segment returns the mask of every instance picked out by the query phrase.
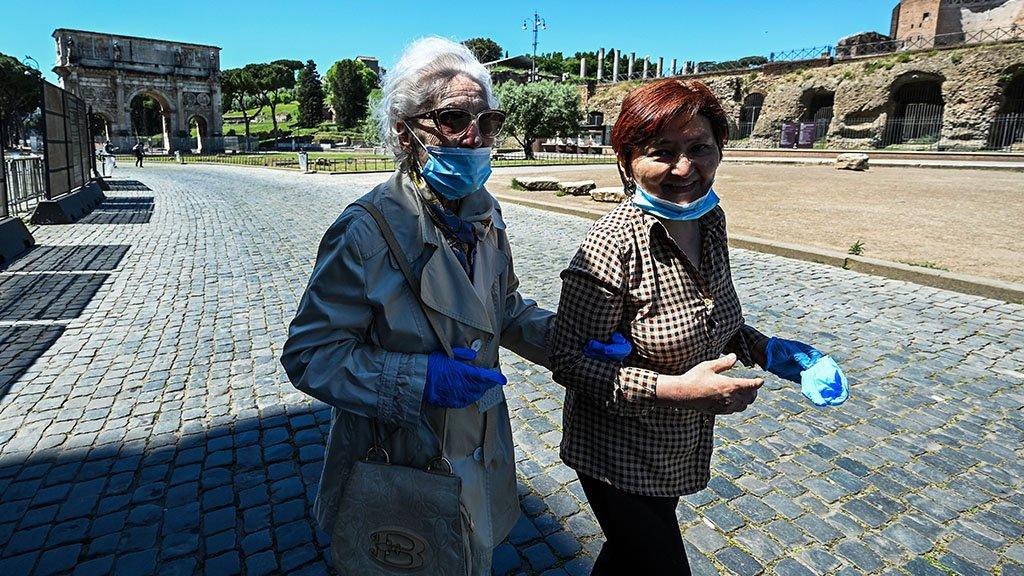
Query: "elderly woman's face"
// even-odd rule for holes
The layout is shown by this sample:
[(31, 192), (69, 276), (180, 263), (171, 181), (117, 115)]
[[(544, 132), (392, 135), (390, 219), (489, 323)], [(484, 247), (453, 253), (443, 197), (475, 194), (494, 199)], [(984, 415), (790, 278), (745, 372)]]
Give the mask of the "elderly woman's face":
[(709, 119), (698, 114), (687, 123), (679, 117), (668, 123), (664, 130), (635, 151), (630, 166), (632, 176), (638, 185), (651, 194), (663, 200), (683, 204), (694, 201), (708, 192), (713, 184), (717, 168), (721, 160), (721, 154), (715, 140)]
[[(433, 104), (420, 112), (426, 112), (431, 109), (458, 108), (468, 111), (474, 115), (489, 108), (484, 89), (475, 81), (466, 75), (458, 75), (445, 85)], [(407, 126), (413, 130), (420, 141), (427, 146), (434, 145), (446, 147), (478, 148), (493, 146), (494, 138), (483, 138), (475, 121), (461, 137), (454, 139), (446, 137), (430, 119), (412, 119), (407, 122)], [(402, 146), (407, 150), (414, 150), (420, 160), (421, 164), (426, 161), (426, 152), (420, 147), (415, 145), (407, 131), (402, 130), (399, 135)]]

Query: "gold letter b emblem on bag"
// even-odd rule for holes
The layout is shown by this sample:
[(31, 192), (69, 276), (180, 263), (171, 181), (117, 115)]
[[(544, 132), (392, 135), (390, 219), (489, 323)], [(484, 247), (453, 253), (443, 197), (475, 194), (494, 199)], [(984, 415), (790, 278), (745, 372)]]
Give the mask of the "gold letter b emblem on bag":
[(374, 560), (387, 568), (401, 570), (414, 570), (422, 568), (425, 563), (424, 553), (426, 549), (426, 542), (415, 534), (395, 528), (390, 528), (372, 533), (370, 537), (371, 541), (370, 554)]

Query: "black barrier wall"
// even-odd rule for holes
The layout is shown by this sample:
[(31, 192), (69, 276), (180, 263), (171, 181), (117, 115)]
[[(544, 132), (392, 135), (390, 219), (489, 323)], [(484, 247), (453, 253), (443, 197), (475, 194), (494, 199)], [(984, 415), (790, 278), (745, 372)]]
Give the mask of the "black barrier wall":
[(83, 186), (90, 181), (90, 173), (92, 162), (92, 140), (89, 124), (88, 107), (82, 99), (46, 81), (42, 81), (43, 109), (43, 120), (45, 140), (46, 185), (46, 199), (53, 199), (69, 193)]

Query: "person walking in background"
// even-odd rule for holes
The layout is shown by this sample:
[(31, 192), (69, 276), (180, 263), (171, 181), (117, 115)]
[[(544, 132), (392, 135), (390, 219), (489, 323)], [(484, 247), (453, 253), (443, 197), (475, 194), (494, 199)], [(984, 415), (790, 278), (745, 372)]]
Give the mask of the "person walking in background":
[(144, 151), (144, 145), (140, 140), (132, 149), (134, 155), (136, 159), (135, 164), (136, 167), (143, 167)]

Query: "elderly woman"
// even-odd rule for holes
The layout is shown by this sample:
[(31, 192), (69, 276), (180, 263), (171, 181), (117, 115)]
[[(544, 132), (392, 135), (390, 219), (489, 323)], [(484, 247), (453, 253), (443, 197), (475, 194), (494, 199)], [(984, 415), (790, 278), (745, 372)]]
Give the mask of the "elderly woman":
[[(459, 479), (471, 575), (489, 574), (493, 547), (507, 535), (519, 516), (511, 426), (501, 385), (506, 382), (498, 366), (499, 344), (538, 364), (549, 366), (547, 337), (554, 315), (520, 296), (500, 207), (483, 186), (490, 173), (490, 148), (505, 119), (493, 94), (489, 74), (465, 46), (437, 37), (413, 42), (385, 78), (380, 111), (383, 141), (393, 150), (399, 169), (360, 201), (346, 209), (324, 235), (310, 280), (292, 325), (281, 361), (295, 387), (334, 407), (324, 467), (314, 510), (320, 526), (335, 538), (335, 527), (352, 519), (336, 519), (352, 466), (373, 451), (388, 455), (391, 463), (424, 469), (441, 453)], [(388, 574), (430, 569), (424, 543), (397, 528), (374, 536), (373, 567)], [(394, 249), (369, 210), (374, 208), (387, 220), (397, 245)], [(334, 547), (335, 558), (364, 553), (364, 549), (340, 550)], [(387, 514), (386, 510), (361, 510), (362, 514)], [(414, 278), (406, 280), (403, 263)]]
[[(845, 401), (845, 378), (831, 359), (805, 344), (767, 337), (746, 324), (731, 279), (724, 213), (712, 188), (728, 133), (727, 119), (716, 97), (700, 82), (671, 79), (643, 85), (626, 96), (611, 137), (625, 191), (632, 196), (595, 223), (565, 272), (552, 350), (554, 378), (566, 387), (561, 458), (575, 470), (606, 538), (592, 574), (689, 574), (689, 567), (674, 510), (680, 496), (704, 489), (709, 479), (715, 416), (742, 411), (754, 401), (763, 380), (722, 375), (738, 360), (803, 384), (808, 397), (821, 406)], [(634, 351), (622, 364), (595, 361), (579, 350), (590, 338), (605, 339), (618, 329), (633, 343)]]

